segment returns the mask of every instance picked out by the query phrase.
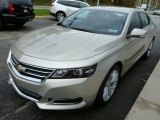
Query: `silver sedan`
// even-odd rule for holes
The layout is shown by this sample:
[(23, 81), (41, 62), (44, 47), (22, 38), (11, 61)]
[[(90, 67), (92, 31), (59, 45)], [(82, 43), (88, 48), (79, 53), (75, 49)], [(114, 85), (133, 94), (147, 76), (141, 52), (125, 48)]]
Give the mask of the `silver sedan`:
[(111, 99), (117, 87), (119, 80), (140, 57), (149, 58), (155, 38), (156, 27), (152, 22), (149, 16), (144, 12), (137, 9), (118, 7), (91, 7), (89, 8), (85, 8), (78, 11), (55, 25), (38, 30), (28, 34), (19, 39), (12, 47), (7, 60), (7, 63), (9, 71), (10, 81), (16, 92), (20, 95), (30, 100), (35, 101), (39, 108), (44, 109), (64, 110), (69, 109), (76, 109), (89, 106), (95, 103), (99, 105), (103, 105)]

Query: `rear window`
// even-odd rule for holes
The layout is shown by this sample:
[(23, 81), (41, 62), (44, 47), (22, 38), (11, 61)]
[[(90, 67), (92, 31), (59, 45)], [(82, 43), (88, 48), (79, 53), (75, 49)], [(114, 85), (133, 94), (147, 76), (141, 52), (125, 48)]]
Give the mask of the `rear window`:
[(69, 1), (68, 2), (70, 7), (80, 8), (80, 3), (79, 2)]
[(87, 7), (88, 7), (88, 5), (84, 3), (80, 3), (80, 8)]
[(30, 4), (31, 5), (32, 4), (32, 0), (9, 0), (14, 4)]
[(71, 1), (60, 0), (56, 2), (59, 3), (59, 4), (71, 7), (80, 8), (80, 3), (79, 2)]
[(0, 6), (8, 5), (9, 1), (7, 0), (0, 0)]
[(61, 0), (57, 1), (58, 4), (59, 2), (59, 4), (68, 6), (68, 2), (66, 1), (59, 1)]

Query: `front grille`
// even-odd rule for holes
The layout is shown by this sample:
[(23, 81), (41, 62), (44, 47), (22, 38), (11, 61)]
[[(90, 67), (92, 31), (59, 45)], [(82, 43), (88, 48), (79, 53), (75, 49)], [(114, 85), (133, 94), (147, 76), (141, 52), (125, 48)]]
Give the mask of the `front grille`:
[[(38, 80), (42, 81), (47, 77), (54, 71), (50, 69), (48, 69), (42, 68), (30, 65), (25, 64), (20, 62), (12, 55), (11, 56), (11, 61), (14, 67), (21, 75), (26, 76), (32, 78), (38, 79)], [(19, 68), (17, 67), (21, 67), (21, 69)]]

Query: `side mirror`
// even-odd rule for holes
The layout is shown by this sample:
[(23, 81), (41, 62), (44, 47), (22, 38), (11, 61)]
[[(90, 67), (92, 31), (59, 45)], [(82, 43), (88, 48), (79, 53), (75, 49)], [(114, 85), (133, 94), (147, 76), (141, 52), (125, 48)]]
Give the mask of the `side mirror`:
[(142, 29), (134, 28), (130, 34), (131, 35), (127, 35), (127, 38), (132, 38), (133, 37), (140, 38), (144, 38), (147, 32), (147, 31)]

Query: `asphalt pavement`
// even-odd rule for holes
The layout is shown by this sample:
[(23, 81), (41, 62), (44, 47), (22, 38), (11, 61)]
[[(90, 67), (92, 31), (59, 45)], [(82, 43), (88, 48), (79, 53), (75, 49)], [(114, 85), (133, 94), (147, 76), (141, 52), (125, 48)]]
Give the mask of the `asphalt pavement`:
[(0, 32), (0, 120), (76, 120), (114, 120), (124, 120), (130, 109), (134, 103), (142, 89), (149, 77), (158, 61), (160, 57), (160, 18), (154, 16), (153, 19), (158, 26), (156, 39), (152, 53), (149, 59), (145, 60), (144, 59), (140, 59), (127, 73), (121, 80), (118, 88), (113, 97), (106, 106), (102, 107), (93, 106), (89, 108), (85, 109), (65, 111), (57, 111), (41, 110), (37, 107), (35, 103), (27, 100), (19, 95), (15, 92), (10, 84), (8, 84), (8, 76), (7, 72), (6, 61), (8, 54), (8, 52), (11, 46), (17, 39), (25, 34), (34, 30), (49, 26), (52, 24), (56, 23), (55, 18), (50, 17), (44, 18), (38, 18), (28, 23), (22, 28), (16, 28), (15, 26), (11, 26), (7, 27), (4, 31)]

